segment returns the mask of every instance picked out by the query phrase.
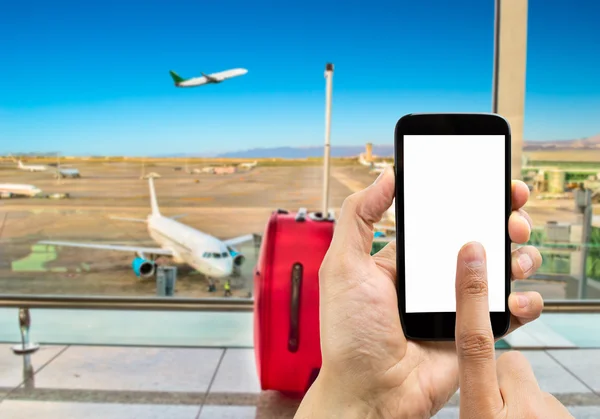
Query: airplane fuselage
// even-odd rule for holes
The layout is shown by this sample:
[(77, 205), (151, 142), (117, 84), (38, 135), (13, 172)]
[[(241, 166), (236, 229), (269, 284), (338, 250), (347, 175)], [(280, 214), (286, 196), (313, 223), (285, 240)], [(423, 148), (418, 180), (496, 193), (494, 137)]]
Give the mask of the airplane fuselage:
[(192, 78), (174, 83), (178, 87), (194, 87), (207, 84), (214, 84), (219, 83), (230, 78), (241, 76), (247, 73), (247, 70), (245, 69), (238, 68), (215, 73), (199, 77)]
[(10, 194), (17, 196), (27, 196), (32, 197), (37, 195), (41, 193), (40, 189), (32, 185), (18, 184), (0, 184), (0, 193)]
[(216, 238), (170, 218), (159, 215), (148, 215), (148, 231), (151, 238), (163, 248), (171, 250), (174, 254), (174, 261), (178, 263), (185, 263), (207, 276), (212, 277), (225, 277), (231, 275), (233, 271), (233, 260), (226, 245)]
[(31, 172), (37, 172), (46, 171), (47, 169), (43, 166), (22, 166), (21, 169), (24, 170)]

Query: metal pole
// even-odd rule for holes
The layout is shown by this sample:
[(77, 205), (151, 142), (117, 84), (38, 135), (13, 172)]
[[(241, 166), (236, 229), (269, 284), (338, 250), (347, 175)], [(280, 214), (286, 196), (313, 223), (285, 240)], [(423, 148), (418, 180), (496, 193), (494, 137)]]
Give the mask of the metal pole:
[(26, 354), (35, 352), (39, 349), (39, 345), (35, 343), (30, 342), (29, 335), (29, 331), (31, 323), (31, 318), (29, 308), (25, 308), (21, 307), (19, 310), (19, 326), (21, 334), (21, 344), (13, 346), (12, 349), (15, 354)]
[(61, 153), (57, 152), (57, 173), (56, 171), (57, 179), (57, 184), (61, 184), (61, 177), (60, 160), (60, 154)]
[(501, 0), (495, 0), (494, 32), (494, 45), (493, 68), (492, 93), (492, 113), (498, 113), (498, 89), (499, 67), (500, 34), (500, 4)]
[(587, 299), (587, 259), (589, 251), (589, 243), (591, 235), (592, 217), (593, 209), (591, 203), (591, 190), (587, 189), (580, 192), (584, 194), (584, 199), (582, 208), (583, 212), (582, 237), (581, 258), (581, 265), (582, 263), (581, 271), (582, 273), (579, 290), (579, 299)]
[(329, 204), (329, 188), (330, 166), (330, 142), (331, 120), (331, 106), (332, 92), (333, 64), (327, 62), (325, 71), (326, 85), (326, 98), (325, 121), (325, 137), (324, 160), (323, 201), (322, 215), (323, 219), (328, 218)]

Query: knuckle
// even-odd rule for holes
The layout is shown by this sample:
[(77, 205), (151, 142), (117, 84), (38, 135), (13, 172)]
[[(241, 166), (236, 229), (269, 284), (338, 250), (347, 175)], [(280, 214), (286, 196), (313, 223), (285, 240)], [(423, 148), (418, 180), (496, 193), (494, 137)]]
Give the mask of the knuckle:
[(483, 269), (479, 267), (471, 267), (473, 266), (465, 266), (466, 272), (466, 276), (465, 280), (461, 284), (461, 290), (463, 294), (470, 296), (486, 296), (488, 292), (488, 286), (485, 273)]
[(346, 197), (343, 202), (342, 207), (342, 212), (345, 208), (345, 210), (351, 210), (357, 208), (360, 198), (360, 192), (356, 192)]
[(457, 344), (458, 354), (462, 359), (473, 360), (485, 360), (494, 359), (494, 340), (490, 331), (484, 330), (469, 330), (471, 331), (464, 332), (460, 334)]

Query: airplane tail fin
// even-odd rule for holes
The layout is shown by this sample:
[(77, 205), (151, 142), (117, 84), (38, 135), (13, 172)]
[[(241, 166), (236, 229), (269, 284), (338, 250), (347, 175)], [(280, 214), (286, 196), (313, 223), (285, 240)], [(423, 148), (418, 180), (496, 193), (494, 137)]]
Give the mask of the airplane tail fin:
[(158, 206), (156, 194), (155, 190), (153, 177), (149, 177), (150, 198), (151, 202), (152, 215), (160, 215), (159, 207)]
[(181, 82), (185, 81), (185, 79), (181, 77), (176, 73), (174, 71), (170, 71), (170, 74), (173, 80), (176, 84)]

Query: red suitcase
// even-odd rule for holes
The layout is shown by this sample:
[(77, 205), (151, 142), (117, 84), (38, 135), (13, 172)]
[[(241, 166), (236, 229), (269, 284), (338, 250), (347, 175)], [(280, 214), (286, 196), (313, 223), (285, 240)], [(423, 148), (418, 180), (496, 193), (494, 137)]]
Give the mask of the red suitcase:
[(291, 395), (301, 395), (306, 392), (318, 374), (321, 364), (319, 324), (319, 269), (332, 239), (334, 225), (333, 213), (323, 220), (320, 213), (307, 214), (305, 208), (294, 214), (280, 209), (272, 214), (267, 224), (254, 274), (254, 293), (255, 299), (254, 322), (254, 339), (256, 360), (259, 379), (263, 390), (275, 390)]

